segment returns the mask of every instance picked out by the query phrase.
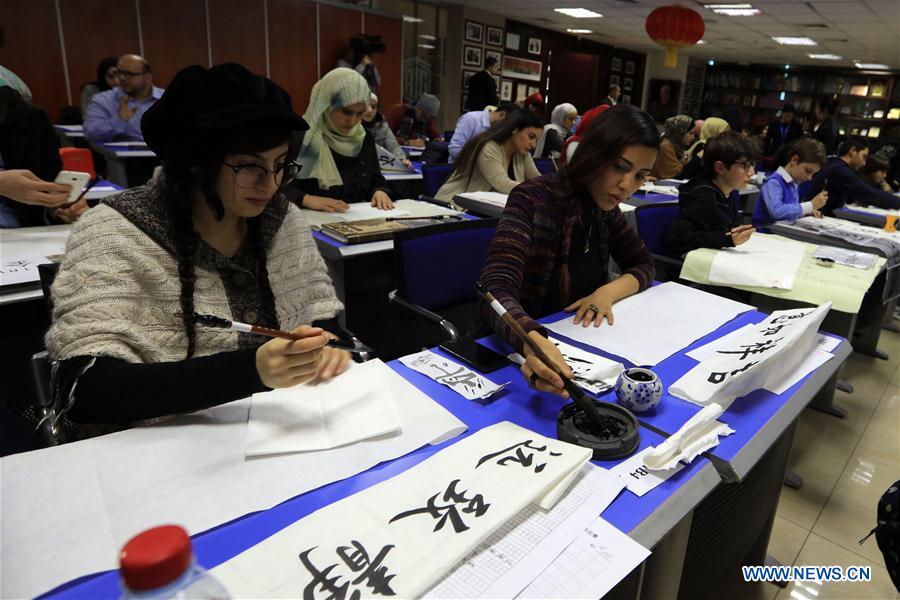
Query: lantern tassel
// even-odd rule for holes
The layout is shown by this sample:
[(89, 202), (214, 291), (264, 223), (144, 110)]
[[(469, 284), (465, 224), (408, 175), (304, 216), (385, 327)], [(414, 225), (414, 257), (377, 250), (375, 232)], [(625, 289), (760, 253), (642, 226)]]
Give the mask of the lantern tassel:
[(676, 68), (677, 64), (678, 54), (678, 48), (674, 47), (667, 47), (666, 52), (664, 64), (666, 68)]

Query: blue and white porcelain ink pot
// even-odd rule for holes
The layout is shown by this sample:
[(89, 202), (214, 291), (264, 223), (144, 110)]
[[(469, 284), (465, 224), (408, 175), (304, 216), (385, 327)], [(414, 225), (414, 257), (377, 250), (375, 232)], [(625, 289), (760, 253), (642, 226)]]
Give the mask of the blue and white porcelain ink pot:
[(621, 373), (615, 385), (615, 390), (618, 402), (627, 408), (637, 413), (649, 411), (658, 405), (662, 397), (663, 389), (662, 383), (656, 373), (648, 369), (637, 367), (625, 370)]

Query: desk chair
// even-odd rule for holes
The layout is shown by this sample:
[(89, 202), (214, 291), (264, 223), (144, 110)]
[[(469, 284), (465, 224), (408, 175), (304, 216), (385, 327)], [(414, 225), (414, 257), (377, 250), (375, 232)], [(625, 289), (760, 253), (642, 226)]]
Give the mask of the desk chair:
[(422, 171), (424, 190), (424, 195), (430, 197), (434, 197), (440, 188), (449, 177), (455, 167), (453, 164), (422, 164)]
[(396, 279), (399, 287), (388, 294), (389, 302), (399, 309), (401, 315), (424, 321), (433, 327), (434, 334), (426, 341), (418, 330), (414, 350), (435, 345), (444, 341), (454, 341), (465, 335), (466, 331), (461, 331), (459, 325), (466, 324), (466, 330), (471, 328), (477, 308), (477, 300), (474, 284), (480, 277), (486, 252), (494, 236), (498, 218), (460, 221), (443, 224), (414, 228), (397, 232), (394, 237)]
[(673, 281), (678, 279), (683, 261), (672, 257), (668, 255), (666, 239), (670, 228), (678, 216), (678, 202), (663, 202), (644, 205), (636, 208), (634, 212), (636, 221), (637, 233), (653, 256), (657, 271), (656, 278), (661, 281)]
[(544, 175), (557, 172), (557, 167), (553, 158), (535, 158), (534, 162), (537, 169), (542, 175)]
[(92, 178), (95, 177), (95, 171), (92, 153), (89, 148), (83, 148), (66, 147), (58, 149), (64, 170), (71, 171), (85, 172), (90, 174)]

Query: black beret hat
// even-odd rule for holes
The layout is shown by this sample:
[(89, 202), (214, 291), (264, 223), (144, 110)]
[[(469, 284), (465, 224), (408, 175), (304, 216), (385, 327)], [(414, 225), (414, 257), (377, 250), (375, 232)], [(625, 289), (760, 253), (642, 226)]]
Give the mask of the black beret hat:
[(184, 156), (218, 147), (227, 138), (230, 130), (252, 126), (269, 128), (283, 128), (286, 132), (308, 130), (308, 124), (293, 111), (290, 96), (285, 90), (269, 79), (252, 73), (240, 64), (226, 63), (208, 69), (197, 65), (184, 68), (176, 74), (160, 99), (147, 110), (142, 119), (141, 128), (148, 147), (161, 157)]

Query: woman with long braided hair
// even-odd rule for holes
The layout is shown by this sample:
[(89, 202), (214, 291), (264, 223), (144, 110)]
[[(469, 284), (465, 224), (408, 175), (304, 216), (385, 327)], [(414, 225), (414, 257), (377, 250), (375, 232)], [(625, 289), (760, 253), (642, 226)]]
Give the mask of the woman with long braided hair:
[[(161, 99), (146, 114), (141, 125), (148, 145), (162, 160), (162, 174), (157, 180), (111, 197), (85, 214), (73, 231), (62, 266), (53, 286), (54, 320), (46, 339), (50, 355), (60, 363), (53, 380), (59, 405), (77, 423), (125, 424), (210, 407), (270, 389), (330, 378), (345, 370), (350, 354), (324, 345), (342, 331), (335, 318), (341, 307), (303, 215), (280, 191), (296, 174), (299, 133), (308, 126), (293, 112), (289, 95), (273, 82), (232, 63), (206, 69), (195, 65), (178, 72)], [(294, 332), (305, 337), (301, 341), (269, 340), (245, 333), (199, 328), (191, 317), (196, 312)]]

